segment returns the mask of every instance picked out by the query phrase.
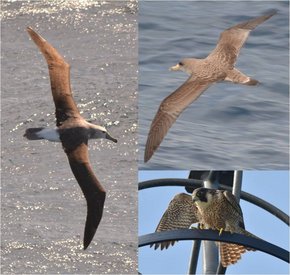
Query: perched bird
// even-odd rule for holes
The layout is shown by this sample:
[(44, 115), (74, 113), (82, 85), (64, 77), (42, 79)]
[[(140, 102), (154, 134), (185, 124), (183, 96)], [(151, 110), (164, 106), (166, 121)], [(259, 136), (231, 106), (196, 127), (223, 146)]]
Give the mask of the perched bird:
[(87, 202), (87, 214), (83, 244), (85, 250), (88, 247), (95, 234), (102, 217), (106, 193), (103, 187), (95, 176), (90, 163), (88, 155), (88, 139), (104, 138), (112, 141), (116, 143), (118, 141), (110, 135), (105, 128), (88, 122), (81, 116), (72, 95), (70, 84), (70, 66), (57, 51), (43, 38), (30, 27), (26, 30), (44, 56), (48, 65), (52, 94), (55, 106), (56, 125), (57, 129), (41, 128), (31, 128), (27, 129), (24, 135), (28, 140), (36, 140), (45, 139), (51, 141), (61, 142), (64, 150), (67, 155), (71, 169), (82, 190)]
[(214, 83), (222, 81), (228, 81), (234, 83), (246, 85), (257, 85), (258, 81), (244, 74), (234, 67), (240, 51), (243, 45), (247, 39), (251, 30), (255, 29), (257, 26), (270, 18), (277, 12), (273, 11), (270, 13), (236, 25), (222, 32), (215, 48), (205, 59), (185, 58), (175, 66), (171, 67), (172, 71), (181, 70), (191, 75), (180, 87), (162, 101), (158, 110), (152, 122), (145, 147), (144, 162), (146, 162), (150, 159), (161, 143), (170, 128), (182, 112), (208, 88)]
[[(167, 209), (163, 215), (157, 227), (156, 232), (185, 228), (189, 228), (194, 223), (199, 223), (203, 229), (209, 229), (218, 230), (222, 235), (222, 231), (228, 231), (232, 233), (238, 233), (257, 238), (256, 236), (245, 230), (242, 211), (234, 195), (228, 191), (203, 188), (198, 188), (193, 191), (192, 196), (184, 193), (177, 194), (170, 203)], [(225, 267), (236, 262), (241, 258), (241, 254), (246, 252), (246, 250), (250, 250), (254, 251), (254, 249), (231, 243), (217, 242), (219, 247), (221, 264)], [(173, 245), (175, 241), (169, 241), (167, 242), (157, 243), (154, 248), (167, 248), (171, 245)]]
[[(241, 208), (235, 197), (231, 192), (222, 190), (210, 189), (201, 187), (194, 190), (192, 194), (192, 199), (198, 209), (201, 218), (200, 222), (208, 229), (219, 230), (220, 234), (224, 231), (228, 231), (232, 233), (238, 233), (257, 238), (256, 236), (245, 230), (243, 215)], [(220, 256), (222, 265), (225, 267), (236, 262), (241, 258), (241, 254), (246, 252), (246, 250), (255, 250), (240, 245), (228, 243), (219, 243)]]

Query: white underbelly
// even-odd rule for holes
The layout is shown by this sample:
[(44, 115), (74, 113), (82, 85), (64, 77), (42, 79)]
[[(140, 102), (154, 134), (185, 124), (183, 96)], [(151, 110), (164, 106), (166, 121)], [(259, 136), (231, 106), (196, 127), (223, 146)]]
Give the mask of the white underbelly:
[(46, 128), (44, 129), (43, 129), (37, 133), (38, 136), (42, 138), (47, 140), (56, 142), (60, 142), (60, 140), (59, 133), (57, 129)]

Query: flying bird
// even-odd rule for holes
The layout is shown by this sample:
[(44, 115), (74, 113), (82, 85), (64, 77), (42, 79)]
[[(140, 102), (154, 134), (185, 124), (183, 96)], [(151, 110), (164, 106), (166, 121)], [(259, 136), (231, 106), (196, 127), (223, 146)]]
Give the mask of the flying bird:
[(146, 163), (150, 159), (161, 143), (170, 128), (182, 112), (207, 89), (216, 82), (227, 81), (238, 84), (249, 85), (258, 85), (258, 81), (240, 72), (235, 66), (240, 50), (247, 39), (251, 30), (255, 29), (259, 25), (273, 16), (278, 11), (273, 11), (270, 13), (236, 25), (227, 29), (221, 33), (217, 44), (215, 48), (205, 59), (187, 58), (183, 59), (176, 65), (170, 68), (174, 71), (180, 70), (185, 72), (191, 76), (177, 89), (162, 101), (158, 110), (151, 124), (145, 148), (144, 161)]
[[(256, 236), (245, 230), (242, 211), (234, 195), (228, 191), (204, 188), (202, 187), (194, 190), (191, 196), (184, 193), (177, 194), (170, 203), (167, 209), (163, 215), (157, 227), (156, 232), (178, 229), (187, 228), (194, 223), (200, 223), (200, 228), (218, 230), (222, 235), (222, 231), (228, 231), (232, 233), (238, 233), (257, 238)], [(246, 252), (246, 250), (254, 251), (254, 249), (231, 243), (217, 242), (219, 248), (221, 264), (225, 267), (236, 262), (241, 258), (241, 254)], [(154, 248), (156, 249), (160, 247), (162, 249), (174, 244), (175, 241), (166, 241), (168, 242), (156, 243)]]
[(105, 190), (96, 177), (93, 171), (89, 160), (88, 151), (88, 139), (104, 138), (112, 141), (116, 143), (118, 141), (111, 136), (105, 128), (88, 122), (82, 117), (73, 98), (70, 85), (70, 66), (58, 52), (43, 38), (30, 27), (27, 28), (28, 33), (32, 39), (44, 56), (48, 65), (52, 94), (55, 106), (56, 126), (58, 127), (54, 129), (46, 128), (31, 128), (27, 129), (24, 135), (28, 140), (36, 140), (45, 139), (50, 141), (61, 142), (64, 150), (67, 155), (70, 166), (73, 173), (85, 197), (87, 204), (87, 213), (83, 244), (85, 250), (88, 247), (95, 234), (102, 217), (106, 193)]

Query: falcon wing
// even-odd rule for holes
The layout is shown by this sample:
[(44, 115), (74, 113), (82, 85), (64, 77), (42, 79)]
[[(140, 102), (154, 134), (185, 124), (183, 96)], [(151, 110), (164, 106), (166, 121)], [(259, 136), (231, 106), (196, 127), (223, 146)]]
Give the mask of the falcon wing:
[(242, 210), (236, 198), (231, 192), (226, 190), (227, 191), (223, 191), (223, 194), (226, 199), (229, 203), (234, 209), (237, 216), (241, 218), (242, 224), (240, 226), (245, 229), (243, 219), (243, 215)]
[[(186, 228), (189, 228), (191, 224), (199, 222), (198, 210), (194, 204), (190, 195), (184, 193), (180, 193), (175, 196), (171, 201), (167, 209), (163, 215), (156, 229), (156, 232), (166, 231), (170, 230)], [(154, 249), (161, 248), (161, 250), (166, 249), (171, 245), (174, 245), (175, 241), (169, 241), (167, 242), (157, 243), (154, 245)]]

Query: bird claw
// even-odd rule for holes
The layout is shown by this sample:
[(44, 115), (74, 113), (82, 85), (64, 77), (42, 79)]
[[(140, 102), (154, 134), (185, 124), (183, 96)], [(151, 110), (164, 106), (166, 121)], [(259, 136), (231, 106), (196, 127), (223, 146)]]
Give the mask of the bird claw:
[(192, 227), (191, 225), (189, 229), (198, 229), (198, 227), (196, 227), (192, 225)]

